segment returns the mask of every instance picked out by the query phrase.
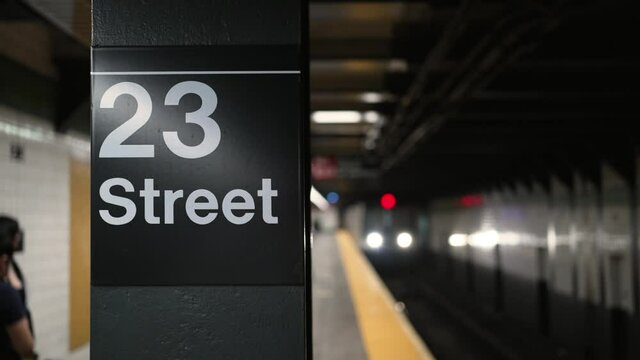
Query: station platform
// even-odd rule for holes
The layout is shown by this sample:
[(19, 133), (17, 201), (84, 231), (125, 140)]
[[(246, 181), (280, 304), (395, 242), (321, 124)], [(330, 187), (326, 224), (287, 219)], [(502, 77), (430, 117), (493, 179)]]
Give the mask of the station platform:
[(388, 290), (348, 232), (342, 230), (334, 233), (320, 233), (314, 235), (313, 260), (314, 355), (315, 360), (369, 359), (374, 360), (411, 360), (415, 359), (426, 360), (435, 359), (431, 352), (418, 335)]

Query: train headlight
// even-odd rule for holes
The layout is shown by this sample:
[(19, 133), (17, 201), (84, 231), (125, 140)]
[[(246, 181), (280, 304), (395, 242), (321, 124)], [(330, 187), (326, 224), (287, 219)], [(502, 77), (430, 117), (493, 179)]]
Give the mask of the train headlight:
[(366, 239), (366, 243), (369, 248), (373, 249), (377, 249), (381, 247), (383, 245), (384, 241), (383, 236), (378, 232), (372, 232), (367, 235)]
[(467, 234), (463, 234), (457, 233), (452, 235), (448, 238), (448, 242), (450, 246), (455, 247), (462, 247), (467, 245)]
[(487, 230), (489, 231), (484, 231), (473, 233), (469, 238), (469, 244), (474, 247), (488, 249), (494, 248), (498, 244), (499, 240), (499, 235), (497, 231), (493, 230)]
[(399, 234), (398, 235), (396, 241), (398, 246), (401, 248), (409, 248), (413, 243), (413, 238), (411, 234), (407, 232), (403, 232)]

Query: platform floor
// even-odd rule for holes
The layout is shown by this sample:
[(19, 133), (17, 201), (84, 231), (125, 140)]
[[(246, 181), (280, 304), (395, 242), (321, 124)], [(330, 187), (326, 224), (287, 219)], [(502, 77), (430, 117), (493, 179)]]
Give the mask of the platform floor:
[(334, 234), (319, 234), (314, 237), (313, 258), (313, 314), (314, 360), (340, 360), (344, 359), (363, 360), (367, 359), (360, 334), (354, 309)]
[(316, 234), (314, 239), (313, 258), (314, 342), (314, 360), (357, 360), (361, 359), (380, 360), (432, 360), (434, 357), (415, 331), (403, 313), (396, 310), (396, 302), (351, 237), (347, 232), (341, 231), (331, 234)]

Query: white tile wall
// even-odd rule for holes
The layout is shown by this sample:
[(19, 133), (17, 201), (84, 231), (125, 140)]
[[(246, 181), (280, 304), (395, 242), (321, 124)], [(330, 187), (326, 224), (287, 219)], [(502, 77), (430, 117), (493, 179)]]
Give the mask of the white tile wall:
[[(34, 321), (37, 350), (43, 358), (60, 359), (69, 359), (69, 282), (70, 204), (69, 167), (72, 151), (62, 137), (53, 135), (50, 128), (35, 119), (0, 106), (0, 213), (7, 214), (18, 218), (26, 233), (25, 252), (16, 257), (25, 272), (30, 307)], [(23, 145), (24, 159), (18, 162), (10, 157), (10, 148), (13, 143)]]

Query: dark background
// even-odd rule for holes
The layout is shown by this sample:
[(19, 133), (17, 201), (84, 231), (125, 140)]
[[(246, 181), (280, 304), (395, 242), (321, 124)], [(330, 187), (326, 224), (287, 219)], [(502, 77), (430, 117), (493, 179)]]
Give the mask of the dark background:
[[(92, 280), (95, 285), (115, 284), (122, 285), (142, 284), (149, 285), (276, 284), (303, 284), (304, 273), (301, 201), (299, 147), (300, 75), (215, 75), (93, 76), (94, 103), (92, 192), (94, 199), (92, 249), (93, 253)], [(199, 126), (185, 123), (185, 114), (200, 109), (201, 101), (197, 95), (185, 95), (178, 106), (164, 106), (164, 99), (170, 88), (178, 83), (189, 80), (203, 82), (215, 90), (219, 103), (211, 116), (221, 128), (221, 141), (214, 152), (200, 159), (183, 159), (169, 150), (162, 137), (163, 131), (177, 131), (181, 140), (188, 145), (198, 145), (204, 134)], [(123, 95), (118, 98), (113, 109), (100, 109), (100, 98), (110, 86), (123, 81), (132, 81), (144, 87), (151, 96), (153, 108), (150, 120), (124, 143), (129, 144), (155, 144), (155, 158), (99, 158), (98, 154), (105, 137), (135, 113), (138, 105), (131, 95)], [(145, 56), (140, 57), (133, 50), (104, 49), (94, 53), (94, 63), (103, 64), (102, 54), (123, 64), (135, 64), (117, 70), (142, 69), (140, 62), (154, 58), (165, 59), (181, 58), (177, 66), (185, 66), (193, 56), (206, 60), (212, 70), (227, 69), (237, 63), (236, 70), (266, 70), (253, 62), (253, 69), (245, 64), (248, 55), (258, 59), (262, 51), (259, 47), (254, 54), (249, 46), (241, 51), (208, 51), (204, 48), (167, 49), (144, 49)], [(102, 220), (98, 212), (106, 208), (115, 217), (124, 213), (122, 208), (104, 203), (98, 192), (103, 182), (113, 177), (122, 177), (133, 183), (136, 192), (127, 194), (121, 187), (112, 187), (112, 194), (132, 199), (138, 208), (135, 219), (127, 225), (112, 226)], [(206, 189), (214, 193), (218, 201), (218, 215), (212, 223), (204, 226), (193, 223), (187, 216), (184, 207), (187, 196), (196, 189)], [(232, 189), (244, 189), (253, 196), (255, 203), (254, 217), (245, 225), (234, 225), (225, 218), (221, 210), (223, 197)], [(161, 196), (155, 199), (155, 215), (161, 217), (161, 224), (147, 224), (144, 218), (144, 199), (138, 195), (146, 179), (154, 179), (155, 189), (161, 191)], [(263, 178), (272, 178), (272, 188), (278, 191), (278, 196), (272, 199), (273, 215), (278, 217), (279, 224), (266, 224), (262, 219), (262, 201), (257, 195)], [(174, 203), (175, 224), (164, 224), (164, 190), (184, 190), (184, 197)], [(186, 68), (173, 66), (164, 70), (188, 71), (201, 66)], [(284, 62), (281, 68), (291, 70), (291, 64)], [(148, 68), (158, 69), (158, 62), (152, 62)], [(104, 71), (103, 67), (94, 67), (94, 71)], [(266, 69), (274, 68), (267, 61)]]

